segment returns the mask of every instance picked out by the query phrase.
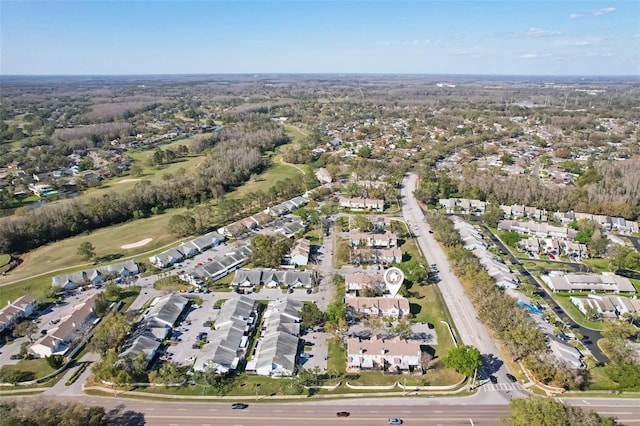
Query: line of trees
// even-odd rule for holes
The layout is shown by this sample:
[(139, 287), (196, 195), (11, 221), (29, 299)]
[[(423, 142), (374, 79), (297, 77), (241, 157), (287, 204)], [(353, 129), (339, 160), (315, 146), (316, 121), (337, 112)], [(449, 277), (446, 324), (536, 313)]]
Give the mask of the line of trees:
[(20, 216), (15, 216), (3, 219), (0, 223), (0, 252), (15, 253), (25, 252), (51, 242), (103, 227), (124, 222), (142, 214), (150, 214), (154, 208), (163, 210), (169, 208), (197, 204), (212, 198), (220, 198), (229, 190), (238, 186), (247, 180), (254, 173), (259, 173), (266, 165), (261, 153), (289, 141), (282, 129), (266, 121), (259, 123), (247, 123), (243, 128), (247, 132), (253, 131), (261, 137), (249, 133), (239, 134), (237, 129), (230, 132), (235, 135), (234, 139), (216, 135), (217, 142), (201, 166), (192, 173), (175, 176), (171, 179), (153, 184), (148, 181), (139, 182), (132, 190), (120, 192), (111, 192), (100, 197), (74, 200), (66, 203), (52, 204), (27, 212)]
[(449, 260), (458, 277), (463, 282), (476, 309), (480, 320), (488, 326), (503, 343), (515, 360), (522, 360), (534, 372), (539, 380), (548, 383), (552, 382), (564, 387), (580, 387), (587, 384), (588, 372), (584, 370), (575, 370), (566, 365), (556, 363), (547, 355), (544, 335), (524, 309), (518, 307), (515, 300), (497, 288), (495, 282), (482, 266), (473, 252), (462, 247), (459, 235), (449, 219), (436, 213), (428, 213), (426, 218), (434, 232), (434, 237), (447, 247)]

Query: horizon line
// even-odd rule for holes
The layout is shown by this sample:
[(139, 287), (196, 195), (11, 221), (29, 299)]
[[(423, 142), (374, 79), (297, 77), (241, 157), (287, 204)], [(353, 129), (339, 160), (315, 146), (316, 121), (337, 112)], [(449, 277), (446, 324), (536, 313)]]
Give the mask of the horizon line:
[(501, 74), (479, 73), (428, 73), (406, 72), (224, 72), (202, 73), (190, 73), (138, 73), (106, 74), (4, 74), (0, 73), (0, 78), (31, 77), (151, 77), (184, 76), (252, 76), (256, 77), (261, 76), (313, 76), (317, 75), (334, 76), (424, 76), (479, 77), (563, 77), (586, 78), (620, 77), (627, 78), (640, 78), (640, 74)]

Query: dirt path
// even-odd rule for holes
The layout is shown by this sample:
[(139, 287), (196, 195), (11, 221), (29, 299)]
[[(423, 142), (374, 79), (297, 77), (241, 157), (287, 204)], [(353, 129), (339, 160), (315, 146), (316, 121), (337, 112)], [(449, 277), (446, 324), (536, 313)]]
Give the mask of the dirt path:
[(280, 160), (283, 165), (286, 165), (295, 168), (300, 171), (304, 176), (306, 173), (304, 170), (297, 166), (293, 164), (286, 162), (281, 156)]

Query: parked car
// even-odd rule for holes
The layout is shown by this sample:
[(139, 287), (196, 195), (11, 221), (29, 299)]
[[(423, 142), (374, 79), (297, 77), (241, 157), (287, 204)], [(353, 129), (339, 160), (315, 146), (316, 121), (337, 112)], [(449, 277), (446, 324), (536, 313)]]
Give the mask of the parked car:
[(248, 406), (248, 404), (242, 403), (232, 403), (231, 406), (232, 409), (246, 409)]
[(350, 415), (350, 413), (345, 411), (341, 411), (336, 413), (337, 417), (349, 417)]
[(494, 384), (498, 383), (498, 380), (496, 376), (492, 375), (490, 375), (489, 377), (489, 381), (490, 380), (492, 384)]
[(403, 421), (401, 419), (397, 418), (388, 418), (388, 424), (391, 425), (402, 425), (403, 423)]

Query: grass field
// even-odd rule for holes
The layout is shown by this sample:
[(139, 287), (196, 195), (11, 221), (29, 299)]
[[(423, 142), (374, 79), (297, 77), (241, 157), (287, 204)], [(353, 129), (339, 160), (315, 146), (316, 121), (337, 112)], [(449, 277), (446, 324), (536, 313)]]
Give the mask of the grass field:
[[(138, 258), (145, 261), (151, 253), (163, 250), (166, 245), (176, 242), (176, 238), (167, 232), (167, 224), (173, 214), (181, 213), (184, 209), (174, 209), (160, 215), (98, 230), (90, 234), (77, 236), (41, 247), (23, 256), (23, 263), (12, 271), (6, 276), (0, 277), (0, 284), (15, 281), (15, 283), (2, 285), (0, 295), (0, 302), (3, 306), (7, 301), (28, 293), (34, 297), (42, 300), (51, 286), (51, 280), (53, 276), (93, 267), (95, 265), (84, 263), (76, 254), (78, 246), (83, 242), (88, 241), (92, 243), (96, 249), (96, 256), (119, 255), (123, 257), (138, 256), (142, 253), (149, 253)], [(146, 238), (154, 238), (149, 244), (138, 248), (126, 250), (120, 249), (122, 245), (139, 241)]]
[(5, 365), (0, 369), (0, 373), (3, 377), (7, 374), (16, 373), (20, 380), (21, 381), (28, 381), (44, 377), (55, 370), (49, 366), (46, 359), (42, 358), (41, 359), (23, 360), (14, 365)]
[(601, 258), (602, 259), (583, 259), (582, 262), (586, 265), (590, 267), (595, 273), (607, 272), (611, 271), (610, 266), (610, 260)]
[(308, 136), (309, 132), (304, 129), (291, 125), (285, 125), (284, 127), (286, 133), (294, 143), (298, 143), (299, 142), (307, 136)]
[(271, 158), (271, 166), (265, 171), (258, 176), (258, 180), (253, 180), (249, 181), (236, 190), (229, 193), (227, 197), (234, 198), (240, 198), (248, 193), (260, 190), (265, 192), (277, 182), (287, 178), (298, 179), (304, 174), (297, 168), (304, 170), (306, 174), (308, 171), (308, 166), (304, 165), (290, 165), (282, 163), (280, 155), (276, 154)]
[(585, 317), (578, 309), (569, 299), (570, 295), (564, 295), (554, 294), (553, 298), (573, 320), (584, 327), (596, 330), (601, 330), (603, 322), (601, 321), (595, 321), (587, 320)]
[(11, 259), (11, 256), (8, 254), (0, 254), (0, 267), (7, 265)]
[[(110, 178), (104, 181), (100, 187), (90, 188), (84, 191), (81, 197), (90, 197), (101, 196), (112, 191), (124, 191), (133, 189), (138, 182), (142, 180), (146, 180), (155, 183), (161, 181), (164, 175), (173, 175), (183, 168), (188, 171), (192, 170), (204, 160), (205, 156), (196, 156), (178, 159), (175, 163), (164, 165), (159, 168), (154, 167), (144, 166), (143, 175), (139, 177), (129, 176), (121, 176)], [(133, 153), (129, 156), (134, 157), (138, 154), (147, 154), (145, 153)]]

